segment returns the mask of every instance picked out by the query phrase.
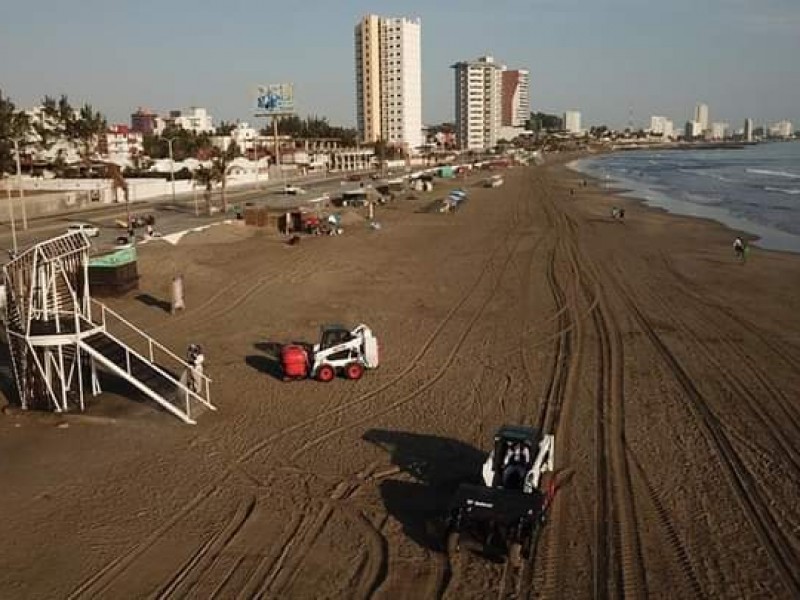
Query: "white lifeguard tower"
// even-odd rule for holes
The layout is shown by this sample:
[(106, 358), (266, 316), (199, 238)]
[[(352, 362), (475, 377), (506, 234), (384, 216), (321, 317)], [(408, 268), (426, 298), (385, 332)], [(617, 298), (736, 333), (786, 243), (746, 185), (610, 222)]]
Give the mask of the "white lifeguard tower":
[(101, 392), (98, 372), (103, 370), (128, 382), (147, 397), (185, 422), (195, 424), (194, 417), (203, 409), (216, 410), (210, 400), (210, 378), (200, 373), (198, 377), (181, 377), (192, 368), (177, 355), (104, 305), (91, 298), (88, 274), (88, 240), (82, 232), (73, 232), (39, 243), (24, 251), (3, 267), (5, 300), (4, 317), (14, 376), (22, 409), (51, 409), (63, 413), (76, 406), (84, 411), (86, 387), (94, 397)]

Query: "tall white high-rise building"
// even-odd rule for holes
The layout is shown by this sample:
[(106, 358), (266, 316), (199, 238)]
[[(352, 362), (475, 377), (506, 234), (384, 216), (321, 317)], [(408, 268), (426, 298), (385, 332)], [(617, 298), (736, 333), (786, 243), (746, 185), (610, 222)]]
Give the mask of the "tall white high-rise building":
[(564, 113), (564, 127), (567, 132), (575, 134), (578, 134), (582, 132), (581, 125), (581, 112), (573, 110), (569, 110)]
[(455, 72), (455, 119), (457, 142), (461, 149), (477, 150), (490, 148), (496, 145), (502, 114), (502, 69), (491, 56), (485, 56), (473, 61), (463, 61), (453, 65)]
[(701, 130), (705, 131), (709, 129), (709, 108), (707, 104), (703, 103), (698, 103), (695, 108), (694, 121), (700, 123)]
[(355, 26), (355, 48), (357, 123), (361, 139), (367, 143), (383, 140), (391, 145), (403, 146), (408, 152), (415, 152), (422, 145), (421, 22), (417, 19), (379, 17), (375, 15), (367, 15)]
[(744, 120), (744, 125), (743, 136), (745, 141), (749, 142), (753, 142), (753, 120), (749, 118)]

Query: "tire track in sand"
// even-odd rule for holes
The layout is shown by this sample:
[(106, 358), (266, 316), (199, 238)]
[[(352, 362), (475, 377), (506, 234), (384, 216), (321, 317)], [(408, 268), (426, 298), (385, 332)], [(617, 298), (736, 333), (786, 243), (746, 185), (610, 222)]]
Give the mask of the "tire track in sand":
[(696, 417), (711, 448), (717, 456), (733, 491), (746, 517), (767, 553), (776, 572), (790, 596), (800, 598), (800, 574), (797, 569), (798, 558), (791, 543), (787, 540), (780, 525), (776, 522), (753, 477), (737, 453), (721, 425), (679, 360), (669, 349), (623, 286), (621, 282), (611, 277), (632, 314), (685, 393), (683, 397), (688, 407)]
[[(225, 479), (238, 470), (240, 466), (263, 450), (267, 449), (282, 439), (295, 432), (343, 412), (365, 402), (386, 390), (396, 385), (411, 373), (458, 312), (472, 296), (486, 276), (497, 255), (505, 243), (504, 238), (493, 248), (471, 285), (437, 325), (408, 364), (397, 376), (373, 390), (361, 395), (353, 400), (324, 411), (272, 434), (243, 452), (212, 484), (200, 491), (179, 511), (144, 540), (106, 565), (79, 585), (68, 597), (69, 599), (85, 596), (95, 596), (131, 567), (134, 561), (141, 556), (183, 518), (205, 501)], [(260, 282), (238, 297), (242, 302), (255, 291)]]
[[(471, 317), (463, 329), (459, 337), (444, 361), (432, 377), (418, 388), (388, 404), (379, 410), (335, 428), (331, 429), (324, 434), (308, 441), (297, 448), (290, 456), (290, 460), (295, 461), (303, 453), (336, 435), (393, 411), (417, 398), (436, 384), (447, 372), (488, 305), (495, 297), (499, 288), (499, 283), (504, 276), (521, 240), (519, 238), (516, 243), (506, 248), (507, 254), (488, 293)], [(331, 517), (333, 512), (333, 505), (327, 503), (323, 508), (318, 517), (312, 520), (309, 525), (310, 532), (302, 532), (304, 542), (295, 551), (298, 563), (293, 570), (297, 572), (309, 549)], [(283, 592), (285, 588), (280, 588), (277, 592)]]

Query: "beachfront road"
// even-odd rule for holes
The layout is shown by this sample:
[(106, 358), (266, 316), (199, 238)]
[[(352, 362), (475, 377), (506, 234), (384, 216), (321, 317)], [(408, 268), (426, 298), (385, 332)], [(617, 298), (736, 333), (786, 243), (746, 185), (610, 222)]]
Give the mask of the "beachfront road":
[[(39, 241), (65, 233), (68, 225), (74, 222), (88, 223), (99, 227), (100, 235), (92, 240), (95, 252), (112, 249), (118, 236), (125, 235), (125, 230), (118, 225), (117, 221), (126, 221), (126, 205), (117, 203), (87, 210), (50, 216), (29, 220), (29, 229), (23, 230), (18, 208), (16, 225), (17, 248), (23, 249)], [(178, 194), (175, 202), (168, 196), (130, 204), (131, 215), (141, 216), (152, 214), (156, 219), (155, 231), (163, 235), (234, 217), (231, 211), (227, 216), (218, 212), (211, 216), (206, 215), (205, 201), (202, 193), (194, 194)], [(279, 209), (295, 207), (324, 194), (335, 194), (348, 189), (356, 188), (360, 185), (339, 176), (309, 180), (298, 183), (306, 193), (301, 195), (286, 195), (281, 193), (283, 182), (264, 184), (258, 187), (230, 188), (227, 193), (229, 207), (238, 206), (243, 208), (245, 203)], [(7, 250), (13, 248), (13, 239), (10, 223), (5, 220), (0, 226), (0, 248)], [(221, 198), (219, 190), (214, 190), (212, 206), (221, 207)], [(137, 230), (138, 237), (144, 233), (144, 227)], [(2, 256), (0, 262), (4, 263), (7, 257)]]

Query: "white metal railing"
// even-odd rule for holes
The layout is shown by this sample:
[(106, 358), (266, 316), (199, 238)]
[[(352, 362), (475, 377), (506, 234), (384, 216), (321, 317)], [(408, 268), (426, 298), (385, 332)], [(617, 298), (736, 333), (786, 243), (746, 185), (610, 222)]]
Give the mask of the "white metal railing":
[[(110, 308), (95, 299), (90, 300), (100, 310), (99, 321), (108, 336), (126, 351), (126, 372), (131, 375), (130, 360), (131, 354), (148, 364), (151, 368), (170, 381), (179, 389), (186, 393), (187, 415), (189, 411), (189, 397), (194, 398), (212, 410), (216, 410), (210, 399), (210, 384), (213, 380), (203, 373), (197, 373), (194, 368), (165, 346), (157, 341)], [(147, 342), (147, 358), (113, 335), (108, 332), (109, 317), (111, 317)], [(193, 380), (193, 377), (198, 376), (201, 382), (200, 389), (191, 389), (195, 386), (188, 386), (177, 380), (157, 365), (155, 359), (156, 349), (171, 359), (179, 365), (182, 372), (188, 373), (187, 383)], [(93, 311), (93, 318), (98, 318), (96, 312)]]

